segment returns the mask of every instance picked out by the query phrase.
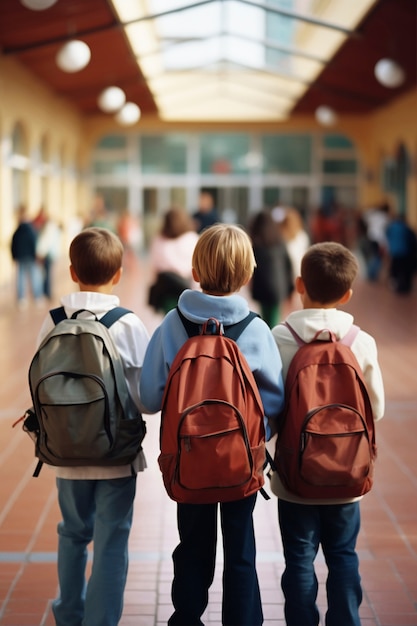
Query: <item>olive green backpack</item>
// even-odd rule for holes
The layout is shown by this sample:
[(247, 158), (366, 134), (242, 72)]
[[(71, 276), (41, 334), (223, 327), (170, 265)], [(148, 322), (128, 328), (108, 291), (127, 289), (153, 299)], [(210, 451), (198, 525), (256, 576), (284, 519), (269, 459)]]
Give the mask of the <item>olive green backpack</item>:
[(80, 315), (84, 310), (77, 311), (68, 319), (63, 306), (49, 311), (55, 325), (40, 345), (29, 367), (29, 385), (34, 409), (28, 411), (23, 429), (30, 430), (35, 441), (35, 455), (40, 459), (33, 476), (38, 476), (43, 463), (55, 466), (109, 466), (129, 464), (135, 459), (146, 432), (145, 422), (130, 398), (121, 359), (108, 329), (117, 320), (130, 311), (121, 307), (113, 308), (99, 320), (90, 311), (88, 319)]

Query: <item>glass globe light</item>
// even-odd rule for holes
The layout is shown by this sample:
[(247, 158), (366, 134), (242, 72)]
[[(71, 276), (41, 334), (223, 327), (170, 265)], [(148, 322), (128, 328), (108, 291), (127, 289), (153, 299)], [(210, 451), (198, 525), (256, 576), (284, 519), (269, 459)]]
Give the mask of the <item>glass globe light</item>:
[(315, 116), (317, 121), (324, 126), (332, 126), (336, 124), (338, 118), (337, 115), (333, 109), (327, 106), (322, 105), (317, 108), (315, 112)]
[(392, 59), (382, 58), (376, 64), (374, 70), (375, 76), (380, 83), (385, 87), (394, 88), (399, 87), (405, 81), (405, 73), (402, 67)]
[(106, 113), (113, 113), (121, 109), (121, 107), (125, 104), (126, 100), (126, 96), (122, 89), (116, 86), (112, 86), (103, 90), (100, 94), (98, 98), (98, 105), (101, 110)]
[(47, 9), (54, 5), (57, 1), (58, 0), (20, 0), (22, 5), (31, 10), (34, 10), (39, 11)]
[(120, 124), (125, 126), (134, 124), (140, 119), (141, 113), (140, 108), (136, 104), (131, 102), (127, 102), (118, 112), (115, 117), (116, 121)]
[(56, 57), (56, 63), (61, 70), (68, 73), (75, 73), (85, 68), (89, 63), (91, 56), (91, 50), (85, 42), (78, 40), (73, 40), (66, 43), (59, 51)]

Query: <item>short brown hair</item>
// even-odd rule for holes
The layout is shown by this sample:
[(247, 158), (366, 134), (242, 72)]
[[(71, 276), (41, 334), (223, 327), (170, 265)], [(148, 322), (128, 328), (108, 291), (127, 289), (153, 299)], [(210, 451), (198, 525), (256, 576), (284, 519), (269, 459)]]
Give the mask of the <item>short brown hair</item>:
[(161, 235), (170, 239), (175, 239), (187, 232), (194, 230), (192, 218), (184, 209), (177, 207), (171, 207), (165, 214), (163, 224), (161, 231)]
[(301, 265), (301, 274), (307, 294), (313, 302), (324, 304), (336, 302), (351, 288), (359, 269), (358, 263), (351, 251), (341, 244), (333, 242), (325, 242), (312, 245), (304, 255)]
[(237, 292), (251, 278), (256, 264), (250, 239), (247, 233), (239, 226), (227, 224), (215, 224), (202, 232), (194, 250), (192, 264), (199, 277), (200, 285), (203, 290), (215, 294), (225, 294)]
[(116, 235), (106, 228), (95, 227), (91, 227), (83, 230), (74, 238), (70, 245), (69, 254), (71, 263), (77, 276), (82, 283), (86, 285), (103, 285), (108, 283), (122, 266), (123, 254), (123, 246), (120, 240)]

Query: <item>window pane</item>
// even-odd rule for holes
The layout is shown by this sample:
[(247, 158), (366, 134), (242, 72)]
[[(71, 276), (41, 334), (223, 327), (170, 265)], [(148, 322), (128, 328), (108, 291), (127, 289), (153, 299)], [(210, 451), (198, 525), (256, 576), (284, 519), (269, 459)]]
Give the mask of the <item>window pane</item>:
[(200, 139), (201, 141), (201, 172), (207, 174), (212, 173), (219, 174), (242, 173), (247, 173), (248, 169), (249, 141), (249, 136), (245, 134), (203, 134)]
[(127, 140), (125, 136), (121, 135), (110, 135), (102, 138), (99, 142), (97, 146), (98, 148), (113, 149), (121, 149), (125, 148), (127, 144)]
[(310, 172), (311, 168), (311, 163), (312, 141), (310, 136), (304, 135), (274, 135), (261, 137), (264, 160), (263, 171), (266, 173), (290, 173), (297, 174)]
[(128, 193), (126, 188), (122, 187), (103, 187), (97, 186), (96, 191), (97, 195), (102, 197), (104, 202), (105, 209), (108, 211), (110, 218), (115, 212), (119, 212), (126, 209), (127, 205)]
[(184, 208), (186, 205), (186, 189), (184, 188), (179, 187), (175, 187), (170, 190), (170, 199), (171, 205), (180, 207)]
[(329, 174), (355, 174), (357, 170), (357, 164), (356, 160), (343, 160), (325, 159), (323, 162), (323, 172)]
[(187, 146), (186, 136), (180, 135), (150, 136), (148, 135), (140, 138), (141, 160), (143, 173), (150, 173), (154, 174), (165, 173), (186, 173), (187, 160), (186, 162)]
[(323, 144), (325, 148), (334, 149), (350, 149), (354, 148), (354, 146), (350, 139), (343, 135), (332, 134), (330, 135), (324, 135), (323, 140)]
[(265, 187), (263, 190), (263, 206), (272, 208), (278, 205), (280, 200), (280, 192), (279, 188), (275, 187)]
[(128, 169), (128, 160), (119, 160), (117, 161), (96, 161), (93, 165), (93, 169), (95, 174), (104, 174), (115, 175), (126, 174)]
[(27, 144), (26, 137), (24, 133), (23, 128), (20, 123), (17, 123), (13, 129), (12, 138), (12, 153), (19, 155), (27, 155)]

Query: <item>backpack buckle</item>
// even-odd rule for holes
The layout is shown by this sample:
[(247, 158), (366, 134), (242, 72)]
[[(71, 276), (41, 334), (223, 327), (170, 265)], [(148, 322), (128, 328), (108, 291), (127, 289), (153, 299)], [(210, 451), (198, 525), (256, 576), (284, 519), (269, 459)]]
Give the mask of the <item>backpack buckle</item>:
[(224, 329), (223, 324), (219, 322), (216, 318), (211, 317), (204, 323), (201, 330), (201, 334), (206, 335), (224, 335)]

